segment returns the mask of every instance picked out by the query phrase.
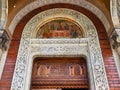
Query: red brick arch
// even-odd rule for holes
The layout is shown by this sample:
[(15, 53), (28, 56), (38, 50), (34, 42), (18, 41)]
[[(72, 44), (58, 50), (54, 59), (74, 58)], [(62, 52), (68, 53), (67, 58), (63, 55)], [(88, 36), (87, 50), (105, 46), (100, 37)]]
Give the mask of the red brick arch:
[(19, 47), (19, 46), (22, 32), (24, 28), (24, 27), (31, 18), (37, 14), (43, 11), (54, 8), (67, 8), (75, 10), (80, 12), (87, 16), (94, 24), (97, 30), (98, 35), (100, 43), (101, 48), (104, 61), (106, 71), (108, 80), (110, 87), (111, 90), (120, 90), (120, 81), (118, 75), (118, 74), (115, 63), (113, 57), (109, 42), (109, 40), (105, 29), (103, 24), (102, 23), (97, 17), (96, 15), (95, 15), (91, 12), (87, 10), (86, 9), (79, 6), (69, 4), (57, 3), (56, 4), (52, 4), (43, 6), (36, 9), (30, 12), (20, 20), (20, 21), (17, 25), (14, 31), (10, 46), (8, 51), (8, 55), (7, 56), (5, 65), (4, 70), (2, 75), (2, 79), (0, 81), (0, 90), (10, 90), (12, 79), (14, 71), (17, 55)]

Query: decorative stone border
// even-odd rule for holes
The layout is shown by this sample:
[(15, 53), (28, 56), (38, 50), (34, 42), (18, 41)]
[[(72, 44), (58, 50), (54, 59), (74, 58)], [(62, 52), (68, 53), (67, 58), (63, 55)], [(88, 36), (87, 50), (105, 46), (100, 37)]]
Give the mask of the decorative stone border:
[(104, 26), (106, 29), (107, 30), (111, 29), (110, 28), (110, 24), (106, 17), (105, 16), (102, 11), (100, 11), (97, 7), (93, 5), (89, 2), (85, 0), (37, 0), (29, 4), (17, 13), (17, 14), (14, 18), (9, 27), (9, 29), (13, 35), (13, 33), (15, 28), (18, 23), (26, 14), (39, 7), (41, 7), (49, 4), (60, 3), (66, 3), (76, 5), (84, 8), (90, 11), (96, 15), (102, 22)]
[[(86, 57), (87, 61), (88, 68), (90, 81), (90, 89), (93, 90), (109, 90), (108, 81), (106, 75), (105, 69), (102, 56), (99, 42), (98, 37), (95, 26), (94, 25), (88, 18), (79, 12), (73, 10), (60, 8), (55, 8), (57, 9), (51, 9), (40, 13), (32, 18), (26, 25), (23, 31), (20, 45), (18, 54), (12, 83), (11, 90), (29, 90), (30, 88), (31, 77), (32, 69), (32, 65), (34, 58), (34, 57), (51, 56), (81, 56), (81, 55)], [(83, 30), (85, 30), (86, 34), (86, 38), (80, 39), (81, 38), (71, 39), (42, 39), (44, 40), (39, 39), (39, 40), (32, 37), (36, 33), (32, 33), (30, 32), (35, 32), (36, 29), (35, 28), (41, 24), (41, 23), (46, 21), (47, 20), (52, 18), (56, 18), (57, 17), (65, 17), (71, 19), (81, 25), (82, 25)]]
[(0, 0), (0, 30), (3, 29), (5, 29), (6, 24), (7, 20), (8, 12), (8, 4), (7, 0)]

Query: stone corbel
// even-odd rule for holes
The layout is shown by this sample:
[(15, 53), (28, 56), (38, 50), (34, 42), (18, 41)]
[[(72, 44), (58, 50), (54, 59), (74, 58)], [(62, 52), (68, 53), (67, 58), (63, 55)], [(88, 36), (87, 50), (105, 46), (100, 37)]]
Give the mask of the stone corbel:
[(115, 49), (118, 53), (119, 57), (120, 55), (120, 28), (116, 28), (118, 29), (115, 29), (111, 37), (111, 41), (113, 49)]
[(7, 33), (4, 29), (0, 29), (0, 48), (3, 50), (7, 50), (7, 44), (9, 40), (9, 37)]
[(120, 29), (115, 29), (115, 30), (112, 35), (111, 37), (112, 41), (112, 45), (113, 49), (118, 49), (116, 48), (120, 47)]

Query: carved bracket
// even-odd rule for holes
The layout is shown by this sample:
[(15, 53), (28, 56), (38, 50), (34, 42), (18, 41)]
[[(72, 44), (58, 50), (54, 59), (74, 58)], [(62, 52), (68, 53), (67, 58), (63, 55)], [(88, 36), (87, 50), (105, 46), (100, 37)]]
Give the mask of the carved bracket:
[(7, 33), (4, 29), (1, 29), (0, 32), (0, 48), (2, 48), (4, 50), (8, 49), (7, 48), (7, 42), (9, 41), (9, 37)]
[(114, 31), (111, 38), (112, 40), (112, 45), (113, 49), (115, 49), (119, 47), (120, 47), (120, 29), (115, 29), (115, 33)]

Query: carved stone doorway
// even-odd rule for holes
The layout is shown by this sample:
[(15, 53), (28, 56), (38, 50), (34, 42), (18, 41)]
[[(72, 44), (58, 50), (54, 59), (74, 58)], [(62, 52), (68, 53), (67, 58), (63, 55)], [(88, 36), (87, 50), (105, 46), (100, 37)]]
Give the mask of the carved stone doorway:
[[(49, 88), (53, 89), (62, 88), (59, 90), (88, 90), (89, 86), (88, 76), (87, 69), (86, 60), (82, 57), (40, 57), (42, 58), (38, 57), (34, 59), (33, 66), (32, 78), (31, 85), (31, 90), (49, 89), (51, 89)], [(75, 89), (72, 88), (77, 88)], [(80, 89), (77, 89), (78, 88)]]

